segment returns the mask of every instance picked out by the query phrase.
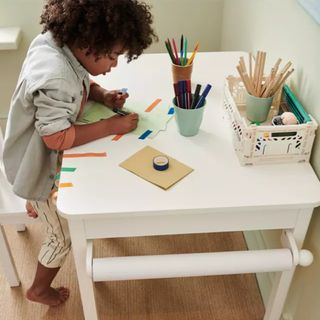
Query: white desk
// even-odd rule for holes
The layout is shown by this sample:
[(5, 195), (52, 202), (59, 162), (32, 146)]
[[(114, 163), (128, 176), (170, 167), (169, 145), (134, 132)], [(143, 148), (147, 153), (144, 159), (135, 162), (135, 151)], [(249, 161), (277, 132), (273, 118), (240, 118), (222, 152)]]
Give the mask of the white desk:
[[(92, 267), (96, 271), (100, 268), (93, 263), (90, 255), (91, 243), (88, 239), (154, 235), (198, 233), (245, 230), (290, 229), (299, 249), (302, 245), (314, 207), (320, 205), (320, 183), (309, 164), (290, 164), (241, 167), (232, 146), (231, 133), (222, 105), (223, 89), (223, 81), (228, 74), (235, 74), (235, 66), (241, 53), (230, 52), (226, 53), (200, 53), (196, 56), (192, 83), (213, 84), (213, 91), (209, 94), (200, 133), (196, 137), (186, 138), (178, 134), (174, 119), (169, 123), (167, 131), (161, 132), (153, 139), (139, 140), (136, 135), (129, 134), (116, 141), (112, 141), (112, 137), (107, 137), (65, 152), (106, 152), (108, 157), (96, 158), (64, 158), (63, 167), (77, 167), (76, 172), (62, 172), (61, 182), (73, 182), (73, 187), (60, 189), (57, 206), (60, 212), (69, 222), (75, 260), (84, 311), (86, 320), (98, 320), (93, 288)], [(163, 105), (170, 103), (173, 95), (169, 58), (167, 54), (146, 54), (128, 65), (121, 59), (118, 66), (109, 76), (96, 77), (96, 81), (108, 88), (117, 88), (128, 87), (131, 100), (144, 102), (146, 107), (156, 99), (161, 97)], [(119, 163), (126, 159), (145, 145), (149, 145), (177, 159), (194, 168), (193, 172), (170, 189), (165, 191), (119, 167)], [(266, 310), (265, 319), (273, 320), (279, 319), (295, 268), (279, 272)], [(133, 278), (135, 276), (126, 274), (123, 279)], [(164, 257), (162, 263), (174, 261)], [(203, 269), (199, 274), (207, 274)], [(130, 271), (130, 265), (126, 269)], [(110, 275), (105, 278), (111, 279)]]

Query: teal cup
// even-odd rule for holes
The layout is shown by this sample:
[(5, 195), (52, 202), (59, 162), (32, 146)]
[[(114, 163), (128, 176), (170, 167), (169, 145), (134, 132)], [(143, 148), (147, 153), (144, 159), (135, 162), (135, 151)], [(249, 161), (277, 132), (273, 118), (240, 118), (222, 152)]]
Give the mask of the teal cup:
[(265, 98), (257, 97), (253, 96), (247, 93), (246, 94), (246, 115), (248, 120), (255, 123), (261, 123), (265, 121), (268, 117), (269, 112), (272, 104), (273, 98), (273, 97), (274, 96)]
[(196, 109), (189, 109), (181, 108), (176, 105), (176, 98), (174, 98), (173, 101), (175, 114), (175, 118), (179, 132), (182, 135), (187, 137), (194, 136), (198, 134), (202, 120), (206, 101), (204, 101), (203, 105), (200, 107)]

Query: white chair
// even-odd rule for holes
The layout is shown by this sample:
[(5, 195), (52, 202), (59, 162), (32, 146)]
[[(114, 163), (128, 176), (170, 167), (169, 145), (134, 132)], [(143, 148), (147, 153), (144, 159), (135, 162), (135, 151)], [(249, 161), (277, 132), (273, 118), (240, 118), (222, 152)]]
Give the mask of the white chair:
[(28, 217), (25, 207), (25, 200), (15, 195), (12, 191), (12, 187), (8, 182), (4, 173), (3, 166), (3, 136), (0, 128), (0, 263), (5, 276), (10, 286), (15, 287), (20, 285), (20, 281), (13, 258), (11, 252), (9, 243), (7, 239), (3, 225), (10, 224), (16, 225), (18, 231), (25, 231), (25, 223), (31, 223), (38, 219)]

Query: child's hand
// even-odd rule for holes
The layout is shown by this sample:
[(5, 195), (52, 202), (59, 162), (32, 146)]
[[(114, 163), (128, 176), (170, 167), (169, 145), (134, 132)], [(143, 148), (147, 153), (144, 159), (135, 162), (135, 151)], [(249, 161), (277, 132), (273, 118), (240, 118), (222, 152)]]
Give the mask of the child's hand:
[(110, 125), (114, 128), (114, 134), (124, 134), (129, 132), (133, 130), (137, 127), (139, 118), (139, 115), (136, 113), (132, 113), (130, 114), (125, 116), (121, 116), (117, 115), (112, 117), (108, 119), (106, 119), (110, 121)]
[(107, 106), (111, 108), (122, 108), (125, 102), (129, 95), (128, 94), (128, 93), (120, 91), (121, 90), (113, 90), (109, 91), (106, 91), (104, 95), (104, 99), (103, 103)]
[(29, 201), (26, 201), (25, 207), (27, 212), (28, 216), (33, 218), (37, 218), (38, 216), (37, 212), (36, 212)]

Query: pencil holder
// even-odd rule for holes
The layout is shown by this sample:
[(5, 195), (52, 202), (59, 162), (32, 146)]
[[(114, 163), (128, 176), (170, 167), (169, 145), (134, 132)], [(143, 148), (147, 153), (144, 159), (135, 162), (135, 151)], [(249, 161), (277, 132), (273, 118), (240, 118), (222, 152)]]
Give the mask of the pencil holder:
[(265, 98), (252, 96), (246, 92), (245, 94), (246, 108), (246, 115), (248, 120), (255, 123), (261, 123), (265, 121), (268, 117), (269, 112), (272, 104), (273, 98), (273, 97), (274, 96)]
[(193, 136), (197, 134), (198, 134), (202, 120), (203, 116), (204, 109), (206, 104), (206, 100), (204, 100), (204, 102), (201, 106), (201, 107), (194, 109), (187, 109), (178, 107), (176, 103), (176, 98), (174, 98), (173, 101), (175, 114), (175, 118), (178, 129), (180, 134), (187, 137)]
[(173, 82), (176, 83), (179, 81), (184, 80), (191, 80), (191, 77), (193, 68), (193, 64), (183, 66), (174, 64), (172, 64), (172, 70)]

